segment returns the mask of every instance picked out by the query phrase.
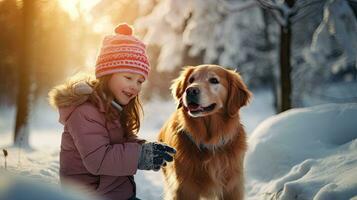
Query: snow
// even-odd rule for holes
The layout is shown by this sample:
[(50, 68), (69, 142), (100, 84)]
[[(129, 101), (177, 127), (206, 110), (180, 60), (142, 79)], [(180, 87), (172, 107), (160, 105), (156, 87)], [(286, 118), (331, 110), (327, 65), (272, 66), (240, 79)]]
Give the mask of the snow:
[[(193, 57), (202, 55), (204, 63), (218, 63), (225, 66), (235, 68), (239, 66), (242, 72), (253, 68), (257, 71), (265, 71), (267, 64), (266, 59), (270, 60), (275, 57), (268, 57), (271, 53), (262, 52), (259, 54), (269, 54), (265, 56), (253, 56), (257, 54), (257, 45), (262, 44), (264, 39), (261, 33), (264, 25), (261, 10), (256, 3), (248, 1), (236, 1), (229, 4), (223, 1), (209, 0), (186, 0), (182, 1), (168, 0), (164, 0), (158, 2), (151, 12), (135, 21), (135, 29), (145, 33), (144, 42), (150, 45), (157, 45), (160, 49), (157, 67), (158, 71), (172, 71), (187, 64), (184, 58), (186, 54), (186, 49), (189, 56)], [(252, 61), (251, 56), (256, 60), (261, 60), (264, 65)], [(254, 78), (247, 77), (246, 80), (249, 81)], [(248, 72), (246, 76), (251, 76)], [(145, 9), (145, 6), (141, 6)]]
[[(157, 69), (161, 71), (166, 71), (164, 70), (173, 71), (175, 66), (181, 65), (181, 57), (176, 55), (181, 55), (184, 49), (184, 45), (180, 41), (182, 40), (182, 36), (171, 29), (170, 23), (174, 23), (174, 26), (178, 26), (181, 22), (177, 20), (173, 21), (169, 21), (175, 16), (178, 17), (178, 14), (184, 14), (188, 12), (184, 10), (190, 5), (180, 1), (162, 1), (153, 9), (152, 13), (145, 17), (135, 22), (135, 26), (136, 30), (141, 31), (149, 27), (146, 34), (144, 38), (144, 42), (148, 44), (157, 44), (164, 47), (160, 51), (160, 56), (159, 54)], [(182, 9), (176, 7), (173, 12), (170, 12), (171, 6), (175, 6), (183, 6)], [(158, 19), (164, 19), (162, 20), (156, 20)], [(164, 46), (162, 45), (167, 44)]]
[[(229, 1), (225, 0), (164, 0), (157, 1), (155, 5), (147, 3), (138, 7), (147, 11), (135, 23), (136, 30), (141, 30), (147, 44), (160, 48), (157, 64), (158, 71), (172, 71), (188, 64), (193, 64), (190, 58), (206, 63), (215, 63), (224, 66), (238, 69), (248, 84), (262, 86), (269, 84), (279, 84), (269, 82), (279, 78), (279, 45), (280, 27), (276, 20), (281, 21), (281, 24), (286, 24), (289, 16), (292, 24), (292, 71), (291, 76), (294, 82), (292, 101), (294, 106), (308, 106), (312, 104), (305, 104), (304, 97), (316, 93), (323, 93), (324, 88), (329, 86), (328, 82), (332, 79), (339, 79), (342, 75), (341, 82), (356, 82), (357, 21), (349, 0), (318, 0), (314, 1), (304, 0), (295, 1), (294, 8), (289, 8), (284, 0), (274, 1), (261, 0), (266, 6), (275, 8), (276, 12), (271, 13), (272, 9), (266, 10), (269, 14), (263, 12), (262, 5), (256, 1), (238, 0)], [(336, 99), (327, 98), (328, 102), (339, 103)], [(343, 94), (344, 99), (354, 91), (350, 90), (347, 94)]]
[(269, 118), (260, 124), (254, 131), (249, 139), (249, 150), (246, 157), (246, 174), (249, 179), (248, 188), (248, 199), (259, 199), (263, 196), (268, 199), (275, 197), (282, 200), (289, 199), (348, 199), (357, 196), (357, 129), (356, 125), (357, 111), (357, 104), (353, 103), (349, 104), (329, 104), (307, 108), (294, 109)]
[[(357, 21), (353, 12), (347, 1), (341, 0), (333, 0), (326, 3), (324, 10), (323, 19), (313, 36), (313, 40), (309, 52), (305, 56), (306, 60), (313, 65), (321, 66), (332, 65), (332, 71), (335, 73), (347, 67), (347, 65), (351, 64), (356, 66), (357, 44)], [(343, 55), (338, 59), (331, 59), (329, 60), (327, 55), (331, 54), (336, 48), (343, 52)]]
[[(270, 92), (266, 90), (253, 91), (253, 100), (249, 106), (242, 108), (241, 112), (242, 120), (249, 137), (249, 150), (246, 157), (246, 193), (247, 199), (310, 199), (318, 200), (349, 199), (357, 199), (357, 133), (357, 129), (354, 123), (357, 116), (357, 104), (330, 104), (306, 108), (294, 109), (278, 115), (274, 115), (273, 98)], [(11, 121), (14, 115), (14, 110), (1, 108), (0, 121), (0, 148), (5, 148), (10, 152), (6, 162), (8, 166), (4, 177), (3, 156), (0, 156), (0, 168), (2, 178), (0, 182), (0, 199), (24, 199), (30, 190), (35, 195), (45, 195), (35, 199), (79, 199), (74, 186), (68, 186), (68, 192), (59, 194), (58, 184), (59, 180), (58, 170), (59, 166), (58, 154), (62, 127), (57, 121), (58, 113), (43, 102), (34, 108), (30, 123), (31, 128), (30, 145), (34, 148), (30, 150), (20, 150), (11, 146), (12, 137), (11, 132), (13, 125)], [(145, 116), (139, 136), (154, 142), (162, 125), (175, 109), (174, 100), (165, 101), (155, 97), (152, 101), (144, 103)], [(163, 176), (161, 172), (141, 171), (139, 170), (135, 177), (137, 187), (138, 197), (144, 199), (163, 199)], [(9, 198), (8, 194), (17, 195)]]
[(53, 184), (49, 184), (41, 182), (36, 182), (28, 178), (23, 178), (19, 176), (15, 176), (6, 173), (2, 173), (0, 184), (0, 199), (5, 200), (26, 200), (33, 199), (37, 200), (41, 199), (52, 200), (95, 200), (100, 198), (98, 198), (77, 192), (73, 189), (77, 186), (66, 187), (60, 188)]
[[(357, 48), (357, 21), (352, 9), (347, 0), (332, 0), (326, 2), (323, 8), (323, 18), (314, 32), (311, 43), (308, 47), (303, 48), (302, 51), (294, 51), (300, 54), (304, 63), (301, 64), (295, 63), (300, 66), (293, 69), (294, 92), (293, 99), (296, 105), (310, 106), (312, 101), (321, 100), (337, 103), (340, 102), (355, 102), (356, 79), (355, 75)], [(332, 92), (329, 88), (337, 89), (341, 92)], [(336, 84), (338, 80), (342, 88)], [(308, 101), (304, 100), (308, 97)], [(301, 27), (300, 30), (305, 30)]]

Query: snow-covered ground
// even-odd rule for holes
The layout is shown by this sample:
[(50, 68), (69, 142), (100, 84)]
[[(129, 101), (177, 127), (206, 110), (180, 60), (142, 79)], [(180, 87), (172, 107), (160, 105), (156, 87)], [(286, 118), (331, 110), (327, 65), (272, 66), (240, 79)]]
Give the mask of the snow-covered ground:
[(352, 104), (329, 104), (307, 108), (299, 109), (294, 109), (272, 117), (266, 120), (257, 127), (249, 138), (249, 150), (246, 159), (246, 169), (248, 180), (247, 190), (249, 199), (273, 199), (286, 200), (295, 199), (334, 200), (357, 199), (357, 127), (356, 123), (357, 115), (357, 103)]
[[(249, 136), (249, 151), (246, 158), (247, 199), (357, 199), (357, 131), (357, 126), (353, 124), (357, 118), (357, 104), (329, 105), (300, 109), (296, 109), (274, 116), (274, 111), (272, 107), (272, 97), (268, 90), (255, 91), (252, 103), (241, 110), (242, 120)], [(31, 131), (30, 144), (34, 148), (31, 152), (12, 148), (7, 148), (9, 152), (7, 159), (7, 173), (34, 178), (49, 185), (57, 186), (58, 180), (58, 153), (62, 126), (57, 123), (58, 114), (44, 103), (34, 108), (31, 120)], [(174, 110), (175, 106), (173, 101), (163, 101), (159, 99), (155, 99), (144, 105), (145, 117), (139, 135), (148, 140), (155, 140), (161, 126)], [(163, 199), (163, 178), (161, 172), (153, 172), (139, 171), (135, 177), (137, 183), (138, 197), (148, 200), (153, 199)], [(14, 110), (1, 109), (0, 120), (0, 148), (10, 147), (12, 138), (11, 131), (13, 123)], [(3, 169), (3, 156), (0, 156), (0, 165)], [(0, 180), (0, 198), (3, 188)]]

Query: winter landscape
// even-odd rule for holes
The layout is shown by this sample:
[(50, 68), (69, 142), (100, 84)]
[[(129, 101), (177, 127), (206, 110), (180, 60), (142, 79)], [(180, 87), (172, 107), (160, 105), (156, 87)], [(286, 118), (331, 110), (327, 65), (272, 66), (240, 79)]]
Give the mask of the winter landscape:
[[(143, 91), (144, 106), (144, 116), (139, 136), (149, 141), (156, 141), (159, 130), (176, 108), (168, 87), (183, 66), (213, 63), (235, 69), (239, 72), (253, 94), (250, 104), (240, 109), (241, 120), (247, 133), (248, 147), (244, 162), (245, 184), (245, 200), (357, 200), (357, 0), (287, 0), (283, 1), (267, 0), (165, 0), (159, 1), (151, 0), (121, 1), (107, 0), (60, 0), (37, 4), (37, 15), (32, 15), (24, 22), (39, 26), (22, 32), (21, 25), (12, 25), (22, 22), (22, 9), (30, 9), (26, 14), (31, 14), (32, 5), (17, 3), (27, 1), (0, 0), (0, 20), (5, 30), (0, 33), (0, 67), (0, 200), (51, 199), (100, 199), (77, 192), (76, 185), (69, 185), (63, 188), (59, 187), (59, 152), (63, 127), (58, 121), (58, 112), (47, 103), (47, 92), (55, 85), (64, 81), (67, 76), (84, 71), (92, 71), (100, 41), (104, 35), (111, 33), (113, 26), (121, 22), (127, 22), (134, 25), (137, 35), (147, 43), (152, 71)], [(135, 179), (137, 187), (137, 197), (144, 200), (164, 199), (164, 181), (162, 172), (144, 171), (138, 170)], [(31, 35), (33, 42), (21, 43), (21, 32)], [(283, 36), (291, 38), (287, 47)], [(27, 44), (22, 48), (18, 48), (21, 44)], [(24, 53), (18, 49), (28, 49)], [(40, 5), (47, 9), (39, 9)]]
[[(318, 200), (357, 199), (357, 149), (356, 130), (357, 104), (353, 103), (347, 104), (330, 104), (300, 109), (294, 109), (275, 116), (272, 106), (272, 97), (267, 91), (257, 91), (251, 104), (241, 111), (242, 119), (249, 136), (249, 149), (246, 159), (246, 175), (247, 185), (246, 189), (247, 199), (314, 199)], [(6, 199), (7, 195), (14, 195), (20, 199), (24, 199), (28, 195), (22, 197), (16, 192), (26, 191), (26, 187), (32, 187), (32, 185), (22, 184), (20, 177), (27, 177), (42, 182), (49, 183), (55, 187), (58, 183), (59, 151), (61, 132), (61, 127), (55, 123), (57, 116), (54, 110), (44, 103), (36, 107), (32, 121), (30, 142), (32, 149), (20, 149), (11, 147), (11, 124), (8, 119), (13, 115), (13, 111), (7, 111), (7, 117), (1, 117), (2, 140), (0, 144), (2, 148), (7, 148), (9, 155), (7, 159), (7, 175), (16, 175), (20, 180), (12, 189), (1, 188), (1, 197)], [(145, 106), (146, 115), (140, 135), (144, 138), (151, 141), (156, 140), (157, 134), (164, 121), (168, 118), (175, 108), (173, 100), (165, 102), (158, 100), (154, 100)], [(163, 178), (161, 172), (146, 172), (138, 171), (136, 178), (138, 190), (138, 196), (143, 199), (163, 199)], [(45, 189), (38, 189), (39, 197), (53, 199), (51, 191), (43, 193)], [(2, 185), (13, 185), (4, 178)], [(72, 196), (62, 198), (76, 198), (76, 193)]]

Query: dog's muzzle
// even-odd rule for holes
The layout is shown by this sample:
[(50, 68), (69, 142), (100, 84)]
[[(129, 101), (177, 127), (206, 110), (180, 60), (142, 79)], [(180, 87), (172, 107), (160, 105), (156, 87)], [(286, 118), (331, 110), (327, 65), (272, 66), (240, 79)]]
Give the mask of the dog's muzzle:
[(199, 98), (200, 92), (199, 88), (195, 87), (190, 87), (186, 89), (186, 99), (188, 103), (194, 103), (198, 104), (199, 102)]

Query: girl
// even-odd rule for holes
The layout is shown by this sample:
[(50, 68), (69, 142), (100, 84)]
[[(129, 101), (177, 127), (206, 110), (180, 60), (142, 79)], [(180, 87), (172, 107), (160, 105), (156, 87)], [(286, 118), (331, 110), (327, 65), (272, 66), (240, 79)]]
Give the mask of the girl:
[(115, 29), (116, 35), (105, 36), (97, 62), (95, 72), (96, 78), (88, 78), (84, 80), (72, 80), (51, 90), (49, 94), (51, 104), (59, 109), (60, 121), (64, 126), (61, 143), (60, 160), (60, 177), (62, 185), (67, 179), (79, 183), (86, 188), (97, 193), (108, 199), (135, 199), (135, 185), (133, 176), (138, 169), (147, 170), (158, 170), (167, 163), (173, 160), (174, 149), (161, 143), (147, 142), (137, 138), (137, 133), (140, 127), (140, 118), (142, 109), (138, 95), (144, 82), (148, 75), (150, 68), (144, 44), (132, 35), (132, 30), (127, 24), (122, 24)]

